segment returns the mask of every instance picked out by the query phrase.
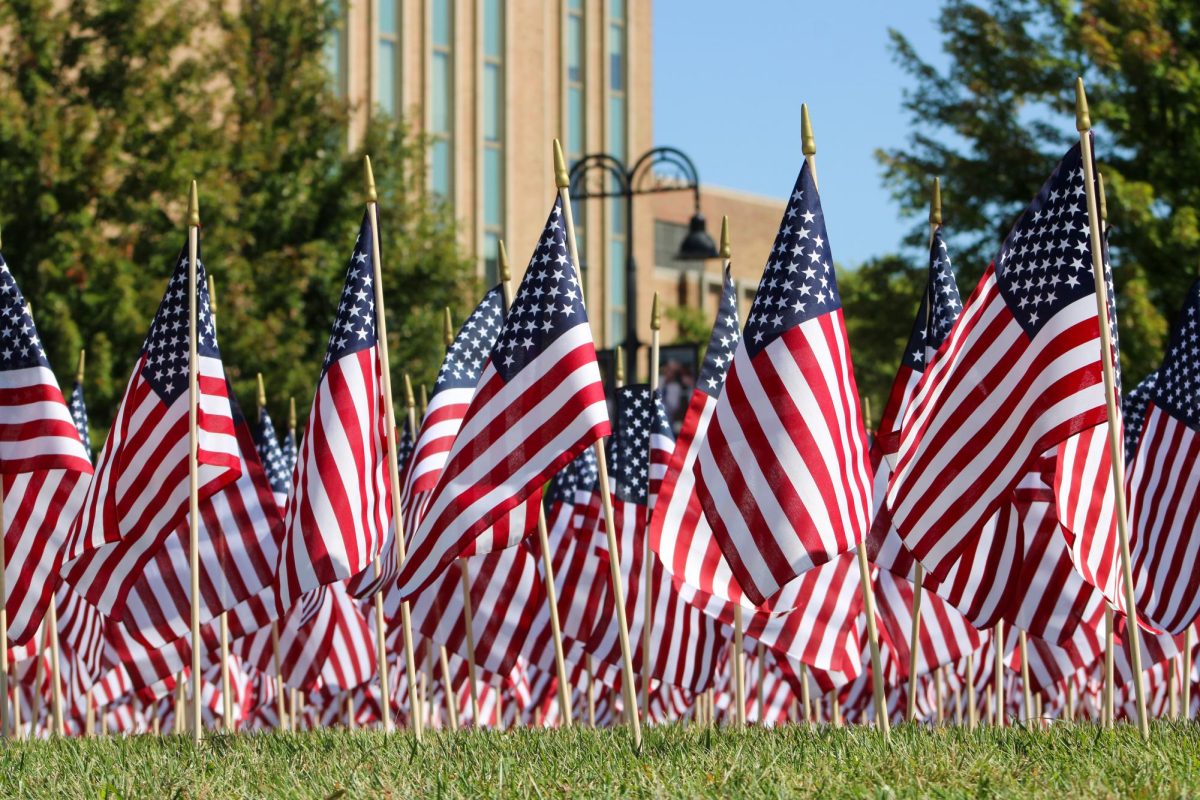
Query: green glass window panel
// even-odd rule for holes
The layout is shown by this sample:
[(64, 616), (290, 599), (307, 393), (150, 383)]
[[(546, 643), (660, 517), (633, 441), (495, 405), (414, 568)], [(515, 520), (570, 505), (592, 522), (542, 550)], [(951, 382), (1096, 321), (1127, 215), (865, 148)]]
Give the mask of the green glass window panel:
[(395, 35), (398, 31), (397, 6), (398, 0), (377, 0), (377, 9), (378, 29), (380, 34), (385, 35)]
[(611, 91), (625, 91), (625, 71), (626, 67), (624, 31), (623, 26), (610, 25), (609, 44), (610, 86)]
[(503, 223), (503, 168), (502, 151), (493, 147), (484, 148), (484, 224), (488, 227), (500, 227)]
[(447, 53), (437, 52), (433, 54), (431, 74), (431, 132), (438, 134), (450, 134), (451, 122), (450, 115), (451, 111), (452, 71), (451, 56)]
[(432, 0), (432, 41), (435, 46), (449, 47), (451, 43), (452, 13), (452, 0)]
[(432, 143), (431, 152), (431, 189), (445, 198), (451, 198), (452, 169), (451, 164), (451, 147), (449, 141), (442, 139), (437, 139)]
[(504, 20), (503, 13), (503, 0), (484, 0), (484, 52), (485, 56), (498, 59), (502, 57), (504, 36), (503, 27)]
[(378, 48), (379, 65), (376, 86), (377, 95), (376, 100), (385, 113), (394, 116), (397, 110), (396, 105), (396, 85), (398, 53), (396, 43), (388, 41), (378, 41)]
[(503, 104), (503, 93), (502, 70), (498, 64), (486, 64), (484, 68), (483, 83), (483, 133), (485, 141), (498, 142), (502, 137), (502, 121), (501, 117)]

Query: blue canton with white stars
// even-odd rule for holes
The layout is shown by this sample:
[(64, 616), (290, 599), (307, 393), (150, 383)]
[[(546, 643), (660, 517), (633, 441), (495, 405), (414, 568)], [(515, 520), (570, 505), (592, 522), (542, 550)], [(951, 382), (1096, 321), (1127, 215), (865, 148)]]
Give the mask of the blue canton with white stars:
[(711, 397), (717, 397), (722, 390), (727, 371), (731, 363), (740, 338), (740, 329), (738, 316), (736, 292), (731, 275), (730, 268), (725, 268), (721, 299), (716, 319), (701, 368), (697, 388)]
[(371, 251), (372, 245), (371, 227), (369, 214), (364, 214), (352, 257), (348, 266), (343, 290), (328, 343), (323, 367), (322, 378), (331, 365), (344, 357), (372, 347), (376, 344), (376, 317), (374, 303), (374, 281)]
[(820, 315), (834, 311), (841, 307), (820, 199), (808, 165), (804, 164), (798, 177), (747, 320), (744, 335), (749, 356), (754, 356), (791, 328)]
[(28, 309), (28, 305), (4, 259), (0, 255), (0, 370), (11, 370), (35, 367), (49, 367), (41, 342)]
[(618, 388), (616, 401), (617, 411), (617, 423), (614, 433), (607, 441), (611, 480), (615, 497), (622, 501), (645, 505), (648, 501), (649, 479), (649, 453), (651, 432), (674, 437), (665, 413), (657, 413), (661, 406), (652, 399), (649, 387), (643, 383)]
[[(181, 252), (174, 271), (142, 348), (145, 359), (141, 375), (164, 402), (171, 403), (188, 392), (189, 340), (188, 254), (186, 244)], [(216, 331), (208, 294), (205, 270), (197, 242), (196, 286), (197, 312), (196, 326), (198, 331), (197, 348), (198, 357), (220, 358), (216, 337)]]
[(292, 468), (289, 464), (281, 447), (271, 418), (266, 408), (261, 408), (259, 412), (257, 428), (254, 437), (260, 459), (265, 471), (268, 482), (273, 492), (285, 494), (289, 491), (292, 474)]
[(995, 261), (995, 270), (1000, 291), (1015, 318), (1030, 337), (1034, 337), (1054, 315), (1076, 301), (1092, 294), (1095, 290), (1081, 146), (1077, 144), (1064, 157), (1008, 235)]
[(594, 448), (588, 447), (557, 474), (551, 483), (547, 500), (554, 502), (574, 503), (576, 499), (576, 492), (589, 492), (596, 486), (598, 479), (598, 464), (596, 460)]
[(462, 326), (449, 347), (437, 377), (433, 393), (452, 388), (474, 389), (488, 357), (492, 350), (504, 320), (503, 295), (500, 287), (495, 287), (487, 293)]
[(89, 459), (92, 459), (93, 453), (90, 442), (90, 436), (88, 416), (81, 383), (76, 381), (73, 386), (69, 402), (71, 417)]
[(294, 433), (290, 429), (285, 436), (282, 445), (282, 451), (286, 468), (289, 474), (294, 470), (298, 457), (298, 450)]
[(397, 442), (397, 458), (398, 474), (402, 474), (414, 450), (414, 442), (411, 428), (408, 419), (406, 418), (403, 425), (400, 437)]
[(513, 302), (491, 356), (493, 365), (505, 381), (509, 381), (525, 366), (535, 359), (566, 331), (577, 325), (588, 323), (575, 267), (569, 256), (561, 214), (561, 201), (556, 199), (543, 232)]
[(1157, 380), (1157, 372), (1153, 372), (1148, 375), (1128, 394), (1122, 400), (1125, 448), (1125, 455), (1127, 463), (1131, 461), (1136, 453), (1140, 440), (1148, 402), (1155, 388)]
[(1200, 281), (1190, 287), (1182, 312), (1174, 330), (1162, 364), (1157, 371), (1157, 381), (1149, 394), (1154, 404), (1195, 431), (1200, 431), (1200, 319)]
[(909, 341), (903, 357), (903, 363), (917, 372), (923, 372), (929, 359), (945, 340), (962, 310), (962, 304), (947, 248), (942, 236), (942, 229), (939, 225), (935, 231), (930, 250), (927, 289), (922, 299)]

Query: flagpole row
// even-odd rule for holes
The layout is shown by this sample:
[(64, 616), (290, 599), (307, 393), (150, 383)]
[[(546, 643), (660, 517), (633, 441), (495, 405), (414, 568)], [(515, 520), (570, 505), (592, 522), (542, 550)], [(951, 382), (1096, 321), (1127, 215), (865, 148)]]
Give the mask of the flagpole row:
[[(606, 456), (603, 440), (598, 440), (595, 445), (599, 485), (609, 557), (608, 561), (622, 658), (622, 686), (626, 713), (631, 730), (635, 750), (640, 751), (642, 739), (635, 687), (635, 680), (619, 554), (608, 476)], [(553, 143), (555, 179), (561, 203), (569, 254), (582, 299), (585, 291), (580, 270), (569, 187), (569, 179), (560, 143), (556, 138)]]
[(1080, 134), (1085, 188), (1089, 220), (1091, 253), (1100, 331), (1102, 364), (1107, 415), (1109, 447), (1125, 606), (1127, 635), (1126, 640), (1133, 668), (1139, 727), (1143, 739), (1148, 739), (1149, 732), (1140, 646), (1141, 642), (1131, 563), (1124, 479), (1125, 467), (1118, 401), (1116, 395), (1112, 340), (1110, 329), (1112, 322), (1108, 316), (1107, 267), (1103, 262), (1102, 237), (1097, 211), (1097, 195), (1094, 175), (1090, 117), (1082, 78), (1076, 78), (1076, 127)]
[(1021, 661), (1022, 695), (1023, 705), (1026, 727), (1032, 729), (1033, 717), (1033, 694), (1030, 687), (1029, 654), (1028, 655), (1027, 633), (1021, 628), (1018, 632), (1018, 643)]
[[(651, 629), (653, 610), (652, 585), (652, 560), (654, 556), (650, 546), (649, 532), (647, 529), (643, 544), (642, 592), (643, 596), (642, 656), (642, 714), (648, 720), (650, 715), (651, 649)], [(661, 319), (658, 293), (654, 292), (651, 315), (651, 333), (649, 379), (650, 402), (653, 409), (657, 408), (657, 395), (659, 380), (659, 363)], [(651, 518), (654, 508), (647, 486), (647, 506), (646, 517), (647, 521)], [(647, 446), (649, 450), (647, 464), (651, 463), (653, 453), (652, 434), (648, 439)], [(632, 367), (636, 374), (636, 363)]]
[[(377, 335), (384, 400), (387, 464), (398, 569), (405, 562), (405, 545), (398, 470), (395, 415), (388, 350), (386, 318), (383, 287), (378, 218), (378, 199), (370, 157), (364, 156), (367, 202), (372, 238), (372, 266), (373, 270)], [(416, 670), (409, 602), (405, 601), (401, 603), (402, 632), (404, 641), (405, 664), (410, 690), (410, 707), (414, 707)], [(410, 722), (414, 736), (419, 743), (423, 737), (423, 726), (420, 714), (412, 712)], [(385, 679), (383, 689), (385, 701), (385, 720), (391, 716), (388, 709), (389, 688)], [(386, 658), (381, 665), (381, 676), (386, 670)], [(377, 613), (377, 620), (382, 616), (380, 604)]]
[(1005, 727), (1005, 698), (1004, 679), (1005, 671), (1004, 648), (1004, 620), (998, 620), (993, 628), (995, 655), (993, 681), (995, 689), (995, 703), (993, 707), (994, 723), (996, 727)]

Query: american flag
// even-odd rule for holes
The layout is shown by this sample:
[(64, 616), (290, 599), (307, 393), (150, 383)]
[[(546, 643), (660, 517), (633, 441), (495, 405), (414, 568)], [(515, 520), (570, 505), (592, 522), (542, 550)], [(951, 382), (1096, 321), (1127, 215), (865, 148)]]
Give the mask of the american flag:
[(372, 224), (368, 213), (362, 221), (333, 324), (317, 388), (300, 447), (278, 571), (281, 607), (286, 608), (307, 591), (351, 577), (367, 568), (380, 553), (390, 523), (391, 503), (387, 472), (386, 428), (381, 367), (378, 349), (372, 253)]
[[(393, 523), (389, 528), (380, 555), (380, 567), (377, 571), (374, 563), (346, 581), (346, 586), (351, 595), (359, 599), (373, 596), (382, 587), (394, 581), (398, 571), (398, 562), (395, 538), (395, 527)], [(406, 418), (397, 441), (397, 464), (399, 480), (404, 481), (413, 450), (413, 439), (409, 423)], [(407, 513), (407, 509), (402, 508), (402, 513)]]
[[(144, 344), (100, 457), (82, 510), (73, 527), (63, 577), (104, 614), (120, 615), (140, 561), (162, 547), (172, 533), (187, 523), (189, 491), (188, 257), (184, 246)], [(207, 289), (204, 267), (198, 256), (196, 267), (198, 390), (197, 404), (199, 495), (202, 502), (239, 479), (243, 464)], [(138, 555), (115, 568), (110, 556), (117, 550)]]
[(883, 454), (894, 457), (900, 445), (900, 427), (904, 412), (911, 400), (917, 383), (933, 355), (947, 338), (962, 309), (962, 305), (950, 257), (943, 236), (943, 227), (938, 225), (931, 240), (927, 283), (900, 366), (881, 419), (877, 435), (873, 443)]
[(556, 200), (536, 249), (479, 382), (419, 528), (415, 532), (398, 580), (402, 597), (413, 596), (509, 510), (522, 504), (565, 464), (598, 439), (610, 433), (604, 391), (576, 270), (569, 256), (561, 214), (561, 201)]
[(1142, 379), (1133, 390), (1126, 394), (1122, 401), (1124, 428), (1125, 438), (1124, 443), (1127, 468), (1131, 466), (1136, 455), (1151, 392), (1155, 389), (1157, 378), (1157, 372), (1152, 372)]
[(69, 404), (72, 419), (90, 462), (93, 455), (90, 438), (90, 427), (82, 383), (78, 380), (74, 382)]
[[(651, 657), (650, 678), (694, 692), (710, 685), (718, 660), (718, 652), (731, 638), (717, 621), (682, 599), (658, 559), (652, 556), (649, 587), (645, 579), (646, 535), (653, 463), (665, 464), (673, 436), (665, 412), (645, 384), (622, 387), (617, 393), (617, 429), (608, 443), (614, 522), (618, 536), (623, 582), (627, 588), (625, 613), (630, 622), (629, 635), (634, 648), (635, 673), (641, 675), (643, 659)], [(606, 668), (606, 680), (613, 686), (619, 685), (620, 648), (615, 626), (608, 624), (615, 614), (612, 593), (605, 591), (589, 647)], [(643, 628), (649, 624), (652, 653), (643, 653)], [(651, 591), (650, 619), (646, 617), (645, 591)], [(597, 528), (602, 531), (603, 519), (596, 519)], [(604, 541), (598, 534), (594, 541)]]
[(1200, 281), (1191, 287), (1156, 379), (1146, 393), (1144, 417), (1137, 453), (1128, 474), (1129, 514), (1137, 607), (1147, 622), (1162, 630), (1178, 634), (1200, 615), (1200, 587), (1195, 579), (1200, 562), (1200, 504), (1197, 500), (1200, 478), (1197, 462), (1200, 457)]
[(504, 321), (503, 294), (498, 286), (487, 293), (461, 327), (448, 349), (440, 369), (417, 435), (412, 464), (405, 477), (402, 494), (406, 531), (416, 531), (424, 515), (425, 507), (441, 475), (484, 368)]
[(736, 293), (730, 270), (726, 268), (719, 309), (700, 372), (662, 482), (661, 493), (654, 507), (650, 525), (650, 545), (674, 579), (724, 601), (740, 601), (741, 592), (713, 534), (697, 495), (694, 468), (699, 447), (705, 438), (740, 337)]
[[(1096, 428), (1103, 434), (1107, 418), (1100, 359), (1100, 322), (1097, 311), (1081, 149), (1077, 144), (1065, 156), (1010, 233), (946, 340), (930, 362), (904, 415), (898, 461), (888, 488), (888, 505), (895, 524), (908, 547), (935, 577), (944, 580), (957, 559), (979, 536), (1041, 456)], [(1089, 487), (1106, 482), (1101, 464), (1085, 459), (1063, 458), (1060, 451), (1056, 479), (1073, 476), (1075, 486)], [(1092, 498), (1079, 493), (1071, 497), (1059, 493), (1059, 517), (1068, 530), (1078, 514), (1088, 515)], [(1087, 560), (1090, 534), (1080, 538), (1076, 567)], [(1009, 576), (1001, 572), (988, 579), (1002, 586)]]
[(254, 439), (258, 454), (263, 467), (275, 501), (281, 513), (285, 511), (291, 486), (291, 479), (294, 462), (289, 463), (279, 442), (274, 425), (267, 409), (264, 407), (259, 409), (257, 426), (254, 432)]
[(82, 503), (92, 470), (91, 459), (76, 429), (73, 418), (47, 360), (25, 300), (7, 264), (0, 255), (0, 400), (0, 470), (2, 474), (6, 588), (7, 636), (16, 645), (32, 639), (53, 597), (69, 529)]
[(871, 484), (865, 436), (821, 202), (808, 164), (800, 171), (705, 441), (700, 447), (695, 468), (698, 494), (706, 516), (744, 594), (756, 605), (762, 604), (793, 578), (855, 547), (866, 534), (871, 514)]

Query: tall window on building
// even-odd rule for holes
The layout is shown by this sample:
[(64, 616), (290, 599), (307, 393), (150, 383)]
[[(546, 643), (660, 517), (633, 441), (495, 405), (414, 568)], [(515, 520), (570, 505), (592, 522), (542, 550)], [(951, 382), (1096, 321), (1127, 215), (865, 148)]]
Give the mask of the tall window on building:
[(431, 146), (431, 189), (452, 202), (453, 173), (452, 142), (454, 81), (453, 58), (453, 31), (454, 27), (453, 0), (429, 0), (431, 23), (431, 51), (429, 113), (429, 132), (433, 140)]
[[(625, 0), (607, 0), (609, 13), (607, 37), (608, 73), (607, 98), (608, 123), (607, 148), (615, 156), (624, 162), (628, 157), (627, 136), (627, 35)], [(610, 200), (608, 264), (609, 283), (608, 292), (609, 323), (607, 333), (610, 346), (624, 342), (627, 310), (625, 304), (627, 247), (628, 236), (625, 204), (621, 199)]]
[(333, 26), (327, 35), (324, 51), (326, 66), (330, 74), (333, 89), (338, 96), (345, 96), (346, 90), (346, 18), (344, 6), (340, 0), (335, 0), (330, 5), (330, 14), (333, 19)]
[(502, 237), (505, 217), (504, 198), (505, 175), (504, 170), (504, 22), (504, 0), (483, 0), (483, 73), (482, 78), (483, 130), (483, 255), (487, 285), (493, 285), (498, 279), (497, 242)]
[[(564, 54), (566, 86), (564, 132), (565, 154), (569, 169), (586, 154), (585, 51), (585, 0), (567, 0), (564, 41)], [(586, 202), (572, 202), (578, 252), (580, 257), (585, 289), (587, 284), (586, 265), (587, 246), (584, 236), (586, 227)]]
[(402, 0), (376, 0), (377, 35), (375, 101), (386, 114), (396, 116), (400, 109), (400, 78), (401, 60), (400, 51), (399, 6)]

